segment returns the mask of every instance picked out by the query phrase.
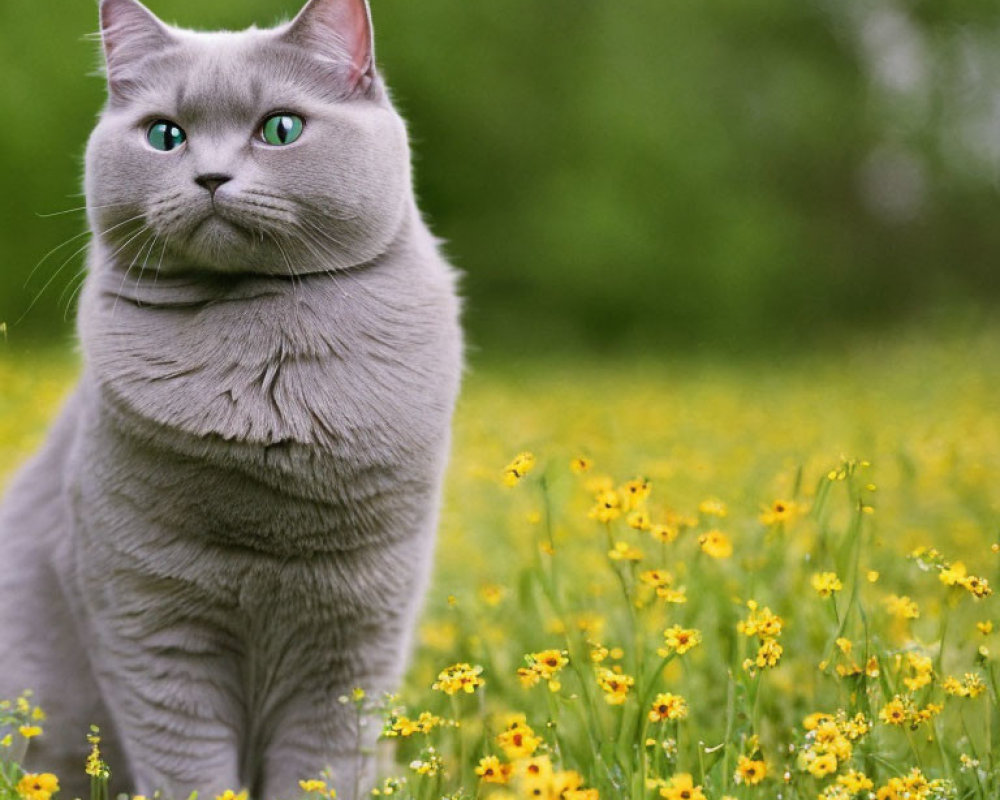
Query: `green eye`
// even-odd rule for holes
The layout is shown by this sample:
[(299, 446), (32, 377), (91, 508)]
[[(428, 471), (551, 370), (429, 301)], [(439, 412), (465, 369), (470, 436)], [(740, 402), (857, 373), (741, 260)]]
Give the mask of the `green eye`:
[(165, 152), (171, 151), (182, 145), (186, 140), (186, 135), (182, 129), (174, 123), (166, 120), (159, 120), (151, 125), (147, 133), (147, 140), (154, 149)]
[(278, 114), (268, 118), (264, 123), (260, 133), (265, 143), (276, 146), (288, 145), (294, 142), (300, 137), (305, 124), (300, 116), (289, 114)]

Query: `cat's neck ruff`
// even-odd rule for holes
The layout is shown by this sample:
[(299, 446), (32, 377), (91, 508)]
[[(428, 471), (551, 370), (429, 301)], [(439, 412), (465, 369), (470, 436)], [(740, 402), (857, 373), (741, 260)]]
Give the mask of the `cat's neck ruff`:
[(397, 434), (419, 446), (420, 430), (407, 422), (408, 404), (427, 404), (428, 386), (441, 386), (440, 413), (448, 413), (446, 398), (457, 381), (458, 341), (454, 329), (438, 322), (457, 315), (453, 272), (440, 257), (433, 238), (419, 221), (382, 257), (360, 269), (289, 278), (266, 276), (149, 279), (150, 294), (128, 294), (116, 272), (93, 267), (81, 300), (80, 331), (89, 382), (124, 428), (173, 448), (203, 452), (206, 441), (224, 445), (230, 451), (300, 445), (334, 452), (376, 444)]

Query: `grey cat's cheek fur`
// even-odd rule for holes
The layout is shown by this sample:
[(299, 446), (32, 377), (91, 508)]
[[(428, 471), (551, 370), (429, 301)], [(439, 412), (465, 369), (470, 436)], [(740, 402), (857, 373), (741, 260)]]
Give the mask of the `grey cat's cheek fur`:
[[(42, 451), (12, 484), (0, 510), (0, 592), (33, 601), (0, 610), (0, 696), (33, 686), (52, 720), (28, 767), (57, 770), (69, 796), (84, 794), (85, 725), (101, 723), (119, 790), (178, 797), (244, 786), (266, 799), (295, 795), (298, 781), (332, 765), (343, 798), (373, 776), (364, 753), (376, 731), (355, 731), (355, 714), (336, 700), (357, 685), (374, 692), (393, 689), (402, 673), (431, 563), (439, 497), (463, 356), (453, 273), (421, 219), (412, 195), (407, 135), (371, 62), (370, 24), (364, 0), (312, 0), (295, 21), (274, 30), (201, 35), (165, 26), (133, 0), (104, 0), (102, 7), (111, 99), (88, 145), (86, 185), (94, 237), (78, 323), (85, 361), (83, 376)], [(262, 120), (277, 109), (303, 114), (307, 128), (294, 146), (269, 148), (255, 139)], [(175, 152), (156, 152), (143, 139), (146, 124), (163, 117), (182, 125), (188, 140)], [(195, 178), (224, 172), (228, 179), (211, 194)]]

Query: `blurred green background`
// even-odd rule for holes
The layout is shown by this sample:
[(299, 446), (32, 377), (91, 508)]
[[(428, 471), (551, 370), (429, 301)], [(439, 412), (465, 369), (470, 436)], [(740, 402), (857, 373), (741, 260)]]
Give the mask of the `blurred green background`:
[[(465, 276), (466, 318), (474, 347), (494, 354), (641, 349), (740, 351), (814, 342), (880, 325), (986, 317), (1000, 294), (997, 177), (1000, 164), (1000, 8), (994, 0), (699, 0), (649, 0), (625, 4), (590, 0), (507, 0), (496, 2), (373, 0), (379, 61), (413, 133), (421, 205)], [(66, 337), (71, 329), (73, 279), (82, 262), (72, 242), (28, 275), (45, 252), (84, 229), (82, 214), (40, 216), (78, 206), (83, 144), (104, 97), (97, 67), (96, 0), (5, 0), (1, 7), (0, 169), (6, 190), (0, 196), (0, 316), (13, 340)], [(152, 0), (149, 5), (166, 20), (194, 28), (265, 26), (298, 10), (298, 0)]]

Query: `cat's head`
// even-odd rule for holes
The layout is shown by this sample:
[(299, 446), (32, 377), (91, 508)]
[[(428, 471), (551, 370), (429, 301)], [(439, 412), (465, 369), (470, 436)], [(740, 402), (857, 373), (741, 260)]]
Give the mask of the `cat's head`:
[(362, 264), (385, 251), (401, 226), (411, 195), (409, 154), (404, 124), (390, 103), (375, 67), (371, 21), (366, 0), (311, 0), (293, 21), (270, 30), (250, 29), (242, 32), (198, 33), (167, 26), (136, 0), (102, 0), (99, 8), (110, 99), (88, 143), (86, 166), (86, 188), (91, 223), (106, 259), (121, 270), (138, 264), (165, 272), (191, 269), (288, 275), (331, 270)]

